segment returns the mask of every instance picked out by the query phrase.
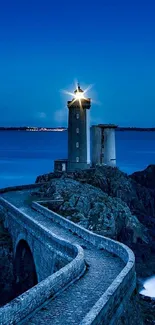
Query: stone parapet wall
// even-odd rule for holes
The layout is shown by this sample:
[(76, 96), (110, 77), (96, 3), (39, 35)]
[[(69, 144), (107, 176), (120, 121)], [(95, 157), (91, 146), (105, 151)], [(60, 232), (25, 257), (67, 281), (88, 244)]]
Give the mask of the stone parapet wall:
[(124, 306), (130, 298), (136, 286), (135, 265), (135, 258), (133, 252), (125, 245), (108, 238), (95, 234), (65, 218), (52, 211), (41, 205), (41, 202), (33, 202), (32, 205), (33, 208), (60, 225), (76, 234), (80, 237), (87, 241), (95, 246), (100, 249), (104, 249), (120, 257), (124, 262), (125, 266), (121, 272), (106, 291), (95, 304), (90, 311), (86, 316), (81, 323), (81, 325), (94, 325), (99, 324), (110, 325), (115, 324), (121, 315), (123, 311)]
[[(42, 242), (45, 246), (49, 244), (51, 246), (51, 250), (57, 251), (63, 253), (63, 255), (70, 258), (74, 258), (76, 256), (77, 252), (74, 248), (73, 250), (73, 246), (71, 243), (61, 239), (52, 234), (51, 233), (51, 232), (47, 230), (47, 228), (42, 225), (35, 220), (33, 218), (21, 211), (6, 200), (0, 197), (0, 205), (4, 207), (8, 213), (10, 217), (13, 216), (16, 218), (16, 222), (23, 228), (27, 229), (27, 231), (33, 235), (36, 239)], [(8, 229), (9, 226), (10, 218), (7, 218), (7, 214), (6, 217), (5, 224)]]
[(9, 219), (6, 215), (6, 222), (9, 228), (9, 223), (12, 217), (23, 227), (27, 228), (28, 231), (33, 233), (33, 235), (43, 241), (45, 245), (51, 246), (52, 251), (54, 249), (58, 251), (67, 257), (72, 261), (55, 273), (49, 276), (35, 286), (13, 300), (11, 302), (0, 308), (0, 325), (7, 325), (16, 324), (22, 320), (35, 310), (47, 300), (52, 297), (53, 297), (77, 279), (84, 273), (86, 266), (85, 267), (84, 254), (83, 249), (78, 245), (72, 244), (54, 235), (35, 220), (21, 211), (3, 198), (0, 198), (0, 205), (8, 211)]
[(8, 192), (14, 191), (33, 189), (38, 188), (45, 184), (46, 184), (46, 182), (42, 182), (42, 183), (29, 184), (25, 185), (19, 185), (10, 187), (0, 188), (0, 194), (2, 194)]

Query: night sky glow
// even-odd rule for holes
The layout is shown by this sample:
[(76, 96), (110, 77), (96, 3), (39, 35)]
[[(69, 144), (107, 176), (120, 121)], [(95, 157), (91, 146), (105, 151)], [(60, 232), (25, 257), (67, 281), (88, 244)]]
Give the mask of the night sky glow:
[(61, 90), (66, 88), (71, 94), (75, 89), (75, 81), (79, 81), (82, 89), (86, 89), (90, 85), (94, 86), (86, 94), (94, 99), (91, 110), (91, 123), (113, 123), (125, 126), (138, 126), (155, 127), (155, 0), (101, 0), (91, 1), (81, 0), (77, 1), (61, 0), (54, 1), (48, 0), (41, 1), (31, 0), (6, 0), (0, 2), (0, 101), (1, 125), (8, 126), (24, 125), (43, 126), (67, 126), (67, 100), (73, 99), (63, 94)]

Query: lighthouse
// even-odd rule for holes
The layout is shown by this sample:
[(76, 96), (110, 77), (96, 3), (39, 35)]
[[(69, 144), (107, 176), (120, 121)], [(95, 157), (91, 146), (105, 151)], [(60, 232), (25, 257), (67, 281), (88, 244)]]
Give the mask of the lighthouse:
[(97, 165), (105, 165), (115, 167), (116, 165), (116, 157), (115, 134), (115, 130), (117, 126), (113, 124), (105, 124), (93, 125), (91, 128), (91, 161), (90, 158), (90, 125), (89, 116), (91, 105), (91, 99), (85, 96), (86, 92), (82, 90), (79, 84), (78, 84), (74, 92), (74, 93), (65, 92), (68, 94), (72, 95), (73, 99), (67, 102), (68, 112), (68, 156), (64, 159), (58, 159), (54, 161), (54, 172), (73, 172), (79, 170), (83, 170), (88, 169)]
[(67, 171), (73, 171), (77, 170), (90, 168), (90, 130), (89, 113), (91, 105), (91, 99), (85, 97), (85, 92), (81, 89), (78, 83), (77, 88), (74, 92), (74, 98), (67, 103), (68, 109), (68, 156)]

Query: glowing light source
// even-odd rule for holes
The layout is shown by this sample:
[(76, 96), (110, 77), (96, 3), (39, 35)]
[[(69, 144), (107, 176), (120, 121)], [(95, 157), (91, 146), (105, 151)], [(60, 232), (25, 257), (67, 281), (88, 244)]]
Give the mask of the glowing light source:
[(91, 85), (87, 88), (84, 90), (81, 89), (79, 84), (76, 84), (76, 91), (75, 89), (74, 93), (62, 90), (64, 91), (62, 92), (73, 97), (73, 99), (70, 104), (70, 106), (78, 100), (81, 108), (82, 108), (82, 104), (83, 100), (88, 101), (91, 99), (85, 97), (85, 93), (86, 94), (88, 90), (92, 88), (92, 85)]
[(73, 92), (65, 91), (67, 90), (62, 90), (62, 91), (64, 94), (72, 96), (74, 99), (87, 99), (85, 96), (85, 95), (89, 89), (90, 90), (93, 86), (94, 85), (87, 86), (89, 87), (84, 90), (81, 89), (79, 85), (80, 84), (76, 84), (76, 89), (73, 94)]
[(84, 99), (85, 97), (84, 96), (84, 92), (79, 92), (78, 90), (75, 95), (74, 93), (74, 97), (77, 99)]
[(75, 91), (74, 92), (74, 98), (79, 100), (80, 99), (85, 99), (84, 95), (84, 91), (81, 89), (79, 84), (78, 84)]
[(87, 100), (84, 96), (84, 91), (81, 89), (79, 84), (78, 84), (77, 88), (74, 92), (74, 101), (73, 99), (72, 104), (77, 100), (78, 100), (81, 108), (82, 108), (82, 101), (83, 99)]

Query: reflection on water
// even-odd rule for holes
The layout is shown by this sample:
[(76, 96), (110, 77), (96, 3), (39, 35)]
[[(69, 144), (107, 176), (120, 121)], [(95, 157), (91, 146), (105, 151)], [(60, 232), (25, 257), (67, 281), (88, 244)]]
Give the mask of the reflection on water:
[(155, 275), (151, 277), (146, 280), (143, 284), (143, 288), (140, 292), (140, 294), (154, 298), (155, 298)]

